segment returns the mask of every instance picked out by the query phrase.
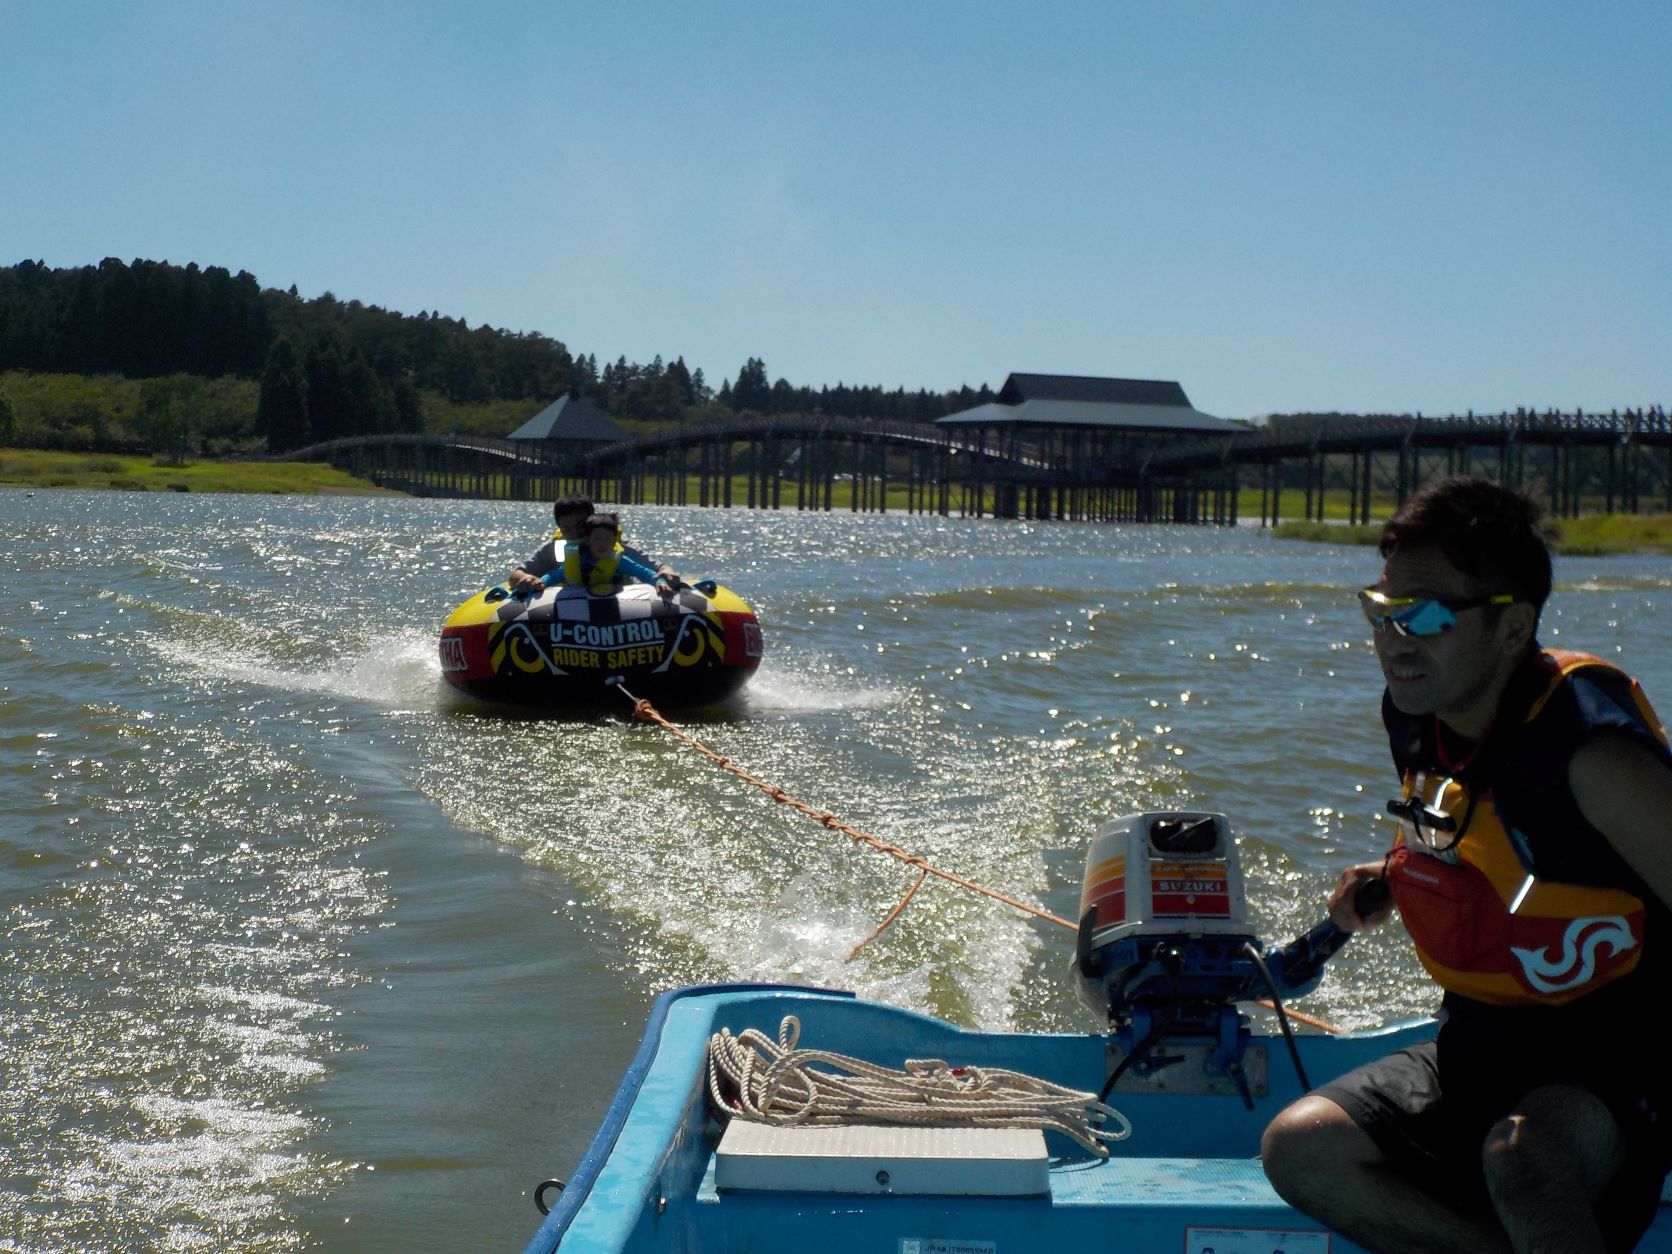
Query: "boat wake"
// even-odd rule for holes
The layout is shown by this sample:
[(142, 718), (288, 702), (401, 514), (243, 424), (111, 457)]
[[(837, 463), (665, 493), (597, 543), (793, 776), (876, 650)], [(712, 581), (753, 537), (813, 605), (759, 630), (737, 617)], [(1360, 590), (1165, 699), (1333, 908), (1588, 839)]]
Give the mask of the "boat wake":
[(408, 636), (382, 639), (317, 667), (290, 668), (246, 651), (176, 639), (152, 639), (151, 646), (164, 661), (210, 680), (249, 684), (286, 692), (304, 692), (368, 702), (389, 707), (434, 706), (444, 693), (437, 669), (434, 637), (416, 633)]
[(831, 673), (825, 674), (781, 669), (766, 661), (740, 697), (741, 707), (749, 713), (764, 714), (790, 714), (887, 707), (897, 699), (896, 691), (882, 686), (871, 686), (858, 682), (853, 675)]

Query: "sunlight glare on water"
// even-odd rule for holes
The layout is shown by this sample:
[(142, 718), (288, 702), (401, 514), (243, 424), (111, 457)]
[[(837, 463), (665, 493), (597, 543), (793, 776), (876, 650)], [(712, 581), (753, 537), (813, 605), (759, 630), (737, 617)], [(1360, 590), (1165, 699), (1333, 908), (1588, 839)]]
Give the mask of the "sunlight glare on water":
[[(572, 1166), (606, 1103), (655, 993), (690, 981), (755, 980), (831, 985), (986, 1028), (1083, 1031), (1098, 1026), (1067, 985), (1072, 934), (934, 881), (855, 959), (848, 956), (911, 887), (914, 872), (771, 800), (656, 727), (611, 715), (565, 720), (498, 713), (454, 699), (437, 676), (435, 632), (451, 608), (533, 550), (550, 529), (545, 505), (381, 499), (319, 500), (0, 491), (0, 811), (0, 896), (8, 944), (0, 963), (0, 1228), (20, 1251), (215, 1250), (514, 1248), (534, 1225), (526, 1188)], [(743, 770), (887, 843), (1072, 920), (1090, 836), (1108, 816), (1169, 806), (1225, 810), (1239, 839), (1256, 930), (1281, 941), (1314, 922), (1337, 871), (1386, 847), (1378, 812), (1392, 789), (1368, 630), (1351, 594), (1377, 572), (1372, 551), (1278, 542), (1257, 531), (1041, 524), (913, 517), (644, 508), (625, 511), (629, 537), (693, 578), (719, 577), (758, 609), (768, 649), (760, 673), (731, 705), (674, 720)], [(1657, 694), (1672, 694), (1672, 666), (1655, 627), (1672, 588), (1672, 560), (1565, 559), (1545, 626), (1547, 642), (1609, 652)], [(1392, 933), (1353, 944), (1305, 1009), (1351, 1027), (1425, 1013), (1435, 996)]]

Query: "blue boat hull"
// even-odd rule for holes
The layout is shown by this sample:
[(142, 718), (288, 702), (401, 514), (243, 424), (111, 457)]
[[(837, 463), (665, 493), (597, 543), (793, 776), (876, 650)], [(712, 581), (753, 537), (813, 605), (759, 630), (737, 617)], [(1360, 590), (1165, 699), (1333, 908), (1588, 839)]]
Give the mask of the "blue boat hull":
[[(607, 1254), (660, 1251), (731, 1254), (747, 1251), (915, 1254), (1008, 1254), (1032, 1250), (1117, 1249), (1123, 1254), (1189, 1254), (1201, 1250), (1355, 1254), (1361, 1249), (1286, 1207), (1266, 1182), (1257, 1156), (1260, 1136), (1273, 1114), (1300, 1095), (1301, 1088), (1279, 1038), (1255, 1038), (1268, 1047), (1267, 1087), (1249, 1110), (1234, 1094), (1118, 1091), (1110, 1100), (1133, 1124), (1133, 1134), (1101, 1162), (1056, 1132), (1046, 1134), (1051, 1160), (1048, 1195), (1023, 1197), (861, 1195), (810, 1191), (723, 1192), (715, 1187), (715, 1152), (722, 1128), (707, 1110), (705, 1051), (710, 1033), (757, 1028), (774, 1037), (785, 1014), (801, 1020), (801, 1045), (861, 1057), (897, 1069), (906, 1058), (942, 1058), (955, 1065), (1009, 1068), (1069, 1087), (1096, 1092), (1106, 1075), (1105, 1038), (1101, 1035), (984, 1033), (968, 1031), (923, 1015), (820, 989), (740, 985), (680, 989), (657, 1000), (642, 1045), (585, 1158), (526, 1249), (526, 1254)], [(1297, 1037), (1299, 1054), (1314, 1085), (1433, 1033), (1433, 1023), (1424, 1021), (1367, 1033)], [(1672, 1210), (1665, 1206), (1639, 1250), (1672, 1252)]]

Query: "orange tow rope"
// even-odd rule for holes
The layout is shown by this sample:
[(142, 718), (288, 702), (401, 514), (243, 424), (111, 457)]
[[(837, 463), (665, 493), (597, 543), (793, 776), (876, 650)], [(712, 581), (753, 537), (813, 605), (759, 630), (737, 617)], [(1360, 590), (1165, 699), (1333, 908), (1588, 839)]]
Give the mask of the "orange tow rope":
[[(918, 869), (918, 877), (885, 919), (850, 951), (849, 961), (895, 922), (930, 874), (1072, 932), (1078, 925), (1051, 912), (932, 865), (927, 860), (855, 828), (826, 811), (822, 811), (785, 793), (783, 789), (757, 778), (666, 719), (648, 700), (636, 697), (622, 685), (617, 685), (625, 697), (633, 703), (632, 717), (658, 724), (716, 765), (770, 796), (773, 800), (793, 808), (826, 827)], [(1285, 1007), (1288, 1016), (1328, 1032), (1340, 1031), (1330, 1024)], [(1260, 1000), (1258, 1004), (1274, 1010), (1271, 1001)]]
[(819, 810), (790, 796), (780, 788), (757, 778), (722, 755), (709, 748), (669, 721), (647, 700), (635, 697), (622, 686), (621, 691), (634, 705), (633, 716), (660, 725), (717, 765), (770, 796), (774, 800), (797, 810), (830, 829), (846, 835), (919, 870), (918, 878), (881, 924), (851, 951), (850, 958), (889, 927), (899, 916), (929, 875), (933, 875), (1071, 931), (1077, 930), (1075, 924), (1055, 914), (934, 866), (923, 858), (846, 824), (831, 813)]

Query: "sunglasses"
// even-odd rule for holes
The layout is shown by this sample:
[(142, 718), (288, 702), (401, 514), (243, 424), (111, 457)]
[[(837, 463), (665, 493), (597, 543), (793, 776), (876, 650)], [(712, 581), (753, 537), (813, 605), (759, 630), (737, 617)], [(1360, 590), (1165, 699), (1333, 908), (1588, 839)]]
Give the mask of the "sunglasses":
[(1371, 586), (1362, 590), (1358, 595), (1364, 614), (1376, 632), (1381, 633), (1391, 629), (1400, 635), (1419, 637), (1435, 637), (1457, 624), (1457, 613), (1480, 606), (1513, 604), (1516, 599), (1512, 593), (1461, 599), (1444, 599), (1428, 597), (1390, 597)]

